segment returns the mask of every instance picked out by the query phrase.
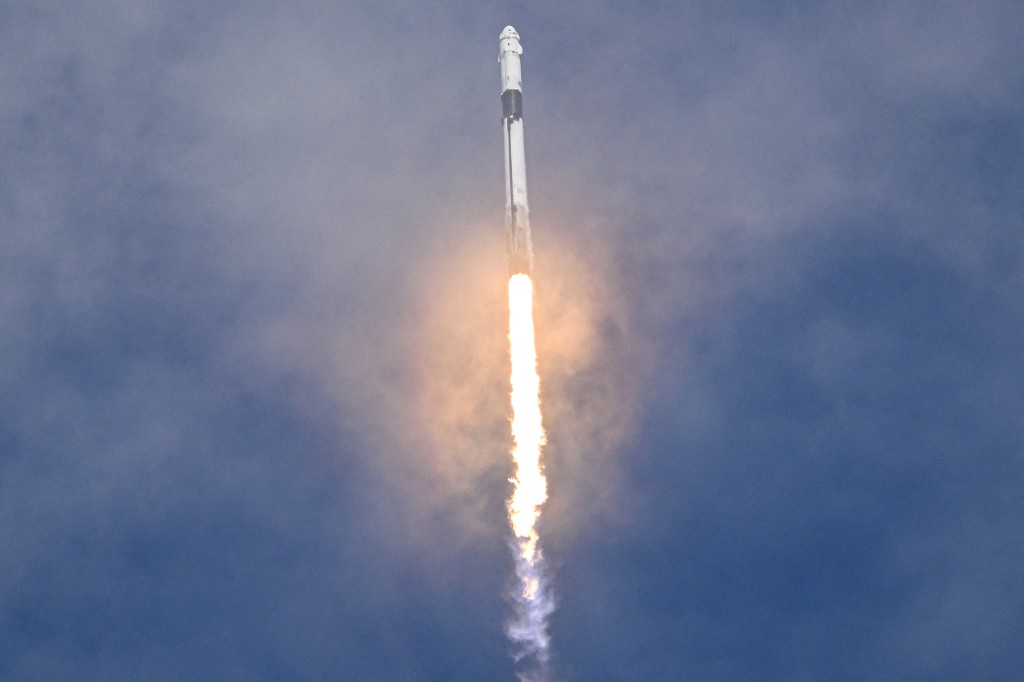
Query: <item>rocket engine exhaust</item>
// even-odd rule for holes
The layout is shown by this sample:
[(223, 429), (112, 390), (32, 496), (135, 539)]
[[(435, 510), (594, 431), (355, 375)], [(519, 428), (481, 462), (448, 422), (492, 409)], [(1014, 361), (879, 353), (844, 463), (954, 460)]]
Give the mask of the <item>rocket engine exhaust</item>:
[(547, 484), (541, 463), (541, 454), (545, 441), (540, 403), (533, 315), (532, 251), (527, 196), (522, 106), (521, 45), (518, 33), (508, 25), (499, 36), (499, 61), (501, 73), (506, 192), (506, 219), (509, 278), (509, 331), (511, 366), (511, 390), (514, 475), (511, 480), (514, 488), (507, 506), (513, 537), (510, 543), (515, 559), (517, 582), (512, 595), (515, 608), (514, 618), (506, 624), (506, 633), (519, 648), (515, 659), (524, 667), (520, 674), (521, 680), (542, 680), (546, 678), (550, 643), (546, 621), (554, 609), (554, 600), (546, 573), (537, 526), (542, 504), (547, 500)]
[(516, 611), (514, 619), (507, 624), (506, 632), (521, 648), (516, 659), (531, 658), (543, 668), (549, 656), (549, 637), (547, 631), (547, 619), (554, 609), (554, 603), (545, 570), (537, 526), (541, 507), (547, 498), (547, 483), (539, 460), (545, 440), (539, 397), (539, 377), (537, 373), (532, 303), (533, 287), (530, 277), (524, 273), (517, 273), (509, 279), (511, 375), (512, 429), (514, 445), (512, 452), (515, 468), (513, 479), (514, 489), (507, 506), (513, 536), (511, 544), (515, 559), (517, 582), (513, 595)]

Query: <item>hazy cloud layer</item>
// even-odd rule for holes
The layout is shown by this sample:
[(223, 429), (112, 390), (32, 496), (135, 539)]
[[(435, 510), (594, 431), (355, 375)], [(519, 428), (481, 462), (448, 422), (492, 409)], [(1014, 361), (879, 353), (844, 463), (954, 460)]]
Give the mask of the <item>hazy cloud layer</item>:
[(79, 6), (16, 2), (0, 10), (0, 325), (0, 677), (48, 679), (314, 678), (510, 679), (513, 670), (502, 628), (512, 564), (504, 543), (508, 463), (506, 326), (496, 37), (509, 22), (523, 34), (528, 167), (537, 256), (538, 327), (552, 497), (543, 522), (560, 602), (552, 623), (557, 671), (567, 679), (1007, 678), (1024, 666), (1017, 639), (1023, 627), (1021, 413), (1024, 408), (1022, 224), (1024, 12), (1014, 3), (835, 3), (823, 8), (777, 3), (524, 4), (513, 11), (496, 3), (225, 3), (109, 2)]

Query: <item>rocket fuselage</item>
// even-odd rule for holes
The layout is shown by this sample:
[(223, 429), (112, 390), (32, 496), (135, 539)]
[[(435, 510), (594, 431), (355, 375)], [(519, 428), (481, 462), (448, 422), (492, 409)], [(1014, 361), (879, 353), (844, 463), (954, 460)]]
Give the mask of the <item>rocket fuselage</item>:
[(499, 36), (499, 60), (501, 75), (502, 122), (505, 154), (505, 180), (507, 247), (510, 274), (532, 273), (533, 258), (528, 209), (522, 104), (521, 45), (518, 34), (513, 27), (507, 26)]

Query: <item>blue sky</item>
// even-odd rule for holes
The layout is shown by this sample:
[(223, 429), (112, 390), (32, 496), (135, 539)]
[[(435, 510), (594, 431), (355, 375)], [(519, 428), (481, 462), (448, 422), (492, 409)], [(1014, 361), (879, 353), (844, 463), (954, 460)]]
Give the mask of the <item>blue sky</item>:
[(551, 497), (542, 526), (560, 605), (550, 624), (559, 679), (1008, 679), (1024, 667), (1024, 532), (1024, 359), (1024, 163), (1024, 11), (1018, 3), (531, 3), (208, 3), (111, 1), (83, 4), (9, 2), (0, 11), (0, 401), (0, 677), (14, 679), (513, 679), (512, 651), (502, 632), (512, 571), (503, 514), (508, 462), (503, 208), (496, 35), (511, 22), (523, 36), (526, 140), (537, 266), (537, 320)]

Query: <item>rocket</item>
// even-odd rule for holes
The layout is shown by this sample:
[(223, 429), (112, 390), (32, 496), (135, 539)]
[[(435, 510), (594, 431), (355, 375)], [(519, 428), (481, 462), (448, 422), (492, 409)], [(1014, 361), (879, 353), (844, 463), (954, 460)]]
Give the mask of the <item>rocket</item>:
[(522, 102), (522, 83), (521, 60), (522, 48), (519, 35), (512, 26), (506, 26), (499, 36), (499, 59), (501, 79), (502, 123), (504, 140), (507, 249), (510, 276), (520, 273), (531, 274), (533, 257), (528, 211)]

